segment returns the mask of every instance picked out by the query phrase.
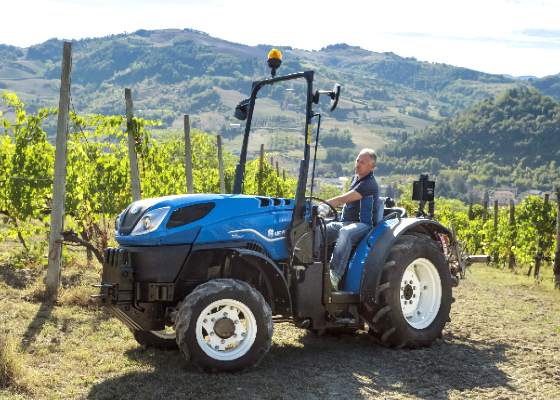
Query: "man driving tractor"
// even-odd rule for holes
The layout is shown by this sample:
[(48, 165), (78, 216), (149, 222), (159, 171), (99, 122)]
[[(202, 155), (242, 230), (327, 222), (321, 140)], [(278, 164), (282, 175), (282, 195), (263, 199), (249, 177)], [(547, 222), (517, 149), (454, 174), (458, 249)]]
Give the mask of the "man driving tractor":
[[(331, 221), (326, 226), (326, 247), (336, 241), (330, 263), (330, 276), (332, 287), (336, 290), (346, 270), (352, 247), (359, 242), (374, 224), (373, 215), (374, 206), (379, 196), (379, 189), (373, 173), (377, 160), (376, 151), (367, 148), (360, 150), (355, 163), (355, 173), (348, 192), (330, 199), (326, 202), (333, 207), (344, 205), (341, 221)], [(321, 204), (318, 209), (319, 216), (326, 216), (331, 208), (326, 204)]]
[[(420, 201), (416, 217), (407, 217), (406, 210), (379, 202), (377, 184), (373, 175), (377, 157), (372, 149), (363, 149), (357, 156), (354, 176), (348, 192), (327, 201), (306, 195), (307, 187), (313, 188), (314, 172), (308, 180), (311, 160), (315, 169), (316, 154), (311, 158), (312, 125), (316, 123), (315, 150), (318, 145), (321, 114), (312, 109), (324, 97), (330, 98), (330, 112), (337, 108), (341, 87), (336, 83), (332, 90), (313, 90), (315, 72), (311, 70), (276, 76), (276, 69), (281, 65), (281, 52), (275, 49), (267, 55), (272, 77), (254, 81), (251, 86), (251, 95), (236, 106), (235, 116), (246, 123), (232, 194), (186, 194), (135, 201), (120, 214), (116, 222), (116, 240), (120, 246), (106, 249), (99, 298), (131, 331), (139, 344), (159, 348), (178, 347), (193, 365), (205, 371), (239, 371), (256, 366), (272, 346), (273, 322), (291, 320), (298, 327), (319, 332), (342, 329), (360, 330), (368, 323), (370, 335), (387, 347), (427, 347), (441, 335), (450, 313), (453, 287), (464, 273), (466, 262), (461, 259), (456, 243), (449, 258), (449, 245), (456, 242), (453, 233), (433, 219), (434, 183), (425, 175), (413, 183), (413, 200)], [(306, 97), (303, 158), (300, 162), (297, 189), (293, 199), (243, 194), (249, 137), (258, 92), (264, 87), (294, 80), (305, 81)], [(313, 232), (322, 234), (326, 245), (336, 242), (330, 266), (317, 253), (320, 241), (313, 240)], [(327, 223), (315, 217), (344, 204), (341, 221)], [(357, 247), (352, 260), (347, 267), (354, 243)], [(312, 200), (320, 201), (321, 206), (313, 208)], [(344, 276), (344, 290), (337, 289)], [(425, 204), (429, 205), (428, 215), (422, 211)]]

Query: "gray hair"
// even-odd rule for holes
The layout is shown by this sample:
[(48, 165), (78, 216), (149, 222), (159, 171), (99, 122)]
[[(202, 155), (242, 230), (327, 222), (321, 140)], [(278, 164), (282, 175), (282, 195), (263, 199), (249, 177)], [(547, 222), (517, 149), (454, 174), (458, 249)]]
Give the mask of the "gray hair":
[(377, 156), (375, 151), (373, 149), (369, 148), (365, 148), (360, 151), (359, 155), (364, 154), (368, 154), (373, 161), (375, 165), (377, 161)]

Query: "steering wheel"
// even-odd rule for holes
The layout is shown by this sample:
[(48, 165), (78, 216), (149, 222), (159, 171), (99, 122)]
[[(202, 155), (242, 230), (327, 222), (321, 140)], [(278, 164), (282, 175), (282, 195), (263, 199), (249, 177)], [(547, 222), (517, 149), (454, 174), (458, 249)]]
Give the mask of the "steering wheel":
[(333, 217), (332, 221), (336, 221), (338, 218), (338, 213), (336, 209), (330, 204), (325, 200), (314, 196), (307, 196), (305, 200), (312, 201), (314, 200), (320, 203), (325, 204), (329, 207)]

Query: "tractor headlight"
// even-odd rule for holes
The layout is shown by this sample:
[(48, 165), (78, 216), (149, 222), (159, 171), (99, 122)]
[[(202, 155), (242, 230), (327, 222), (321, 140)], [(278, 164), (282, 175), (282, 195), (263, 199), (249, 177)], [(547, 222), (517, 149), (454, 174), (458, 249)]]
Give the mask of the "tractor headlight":
[(167, 215), (171, 207), (162, 207), (150, 211), (143, 215), (137, 223), (131, 233), (131, 235), (141, 235), (149, 233), (155, 231), (161, 224)]
[(121, 220), (123, 216), (123, 213), (121, 213), (116, 217), (115, 222), (115, 231), (118, 232), (119, 232), (121, 224)]

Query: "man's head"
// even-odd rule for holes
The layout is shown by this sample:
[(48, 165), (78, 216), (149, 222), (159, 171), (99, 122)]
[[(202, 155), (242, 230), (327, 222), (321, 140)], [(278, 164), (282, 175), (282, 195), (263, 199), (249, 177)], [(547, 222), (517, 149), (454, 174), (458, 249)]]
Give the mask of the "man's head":
[(356, 159), (355, 168), (356, 174), (361, 178), (367, 175), (372, 172), (376, 165), (377, 157), (375, 151), (368, 148), (366, 148), (361, 150)]

